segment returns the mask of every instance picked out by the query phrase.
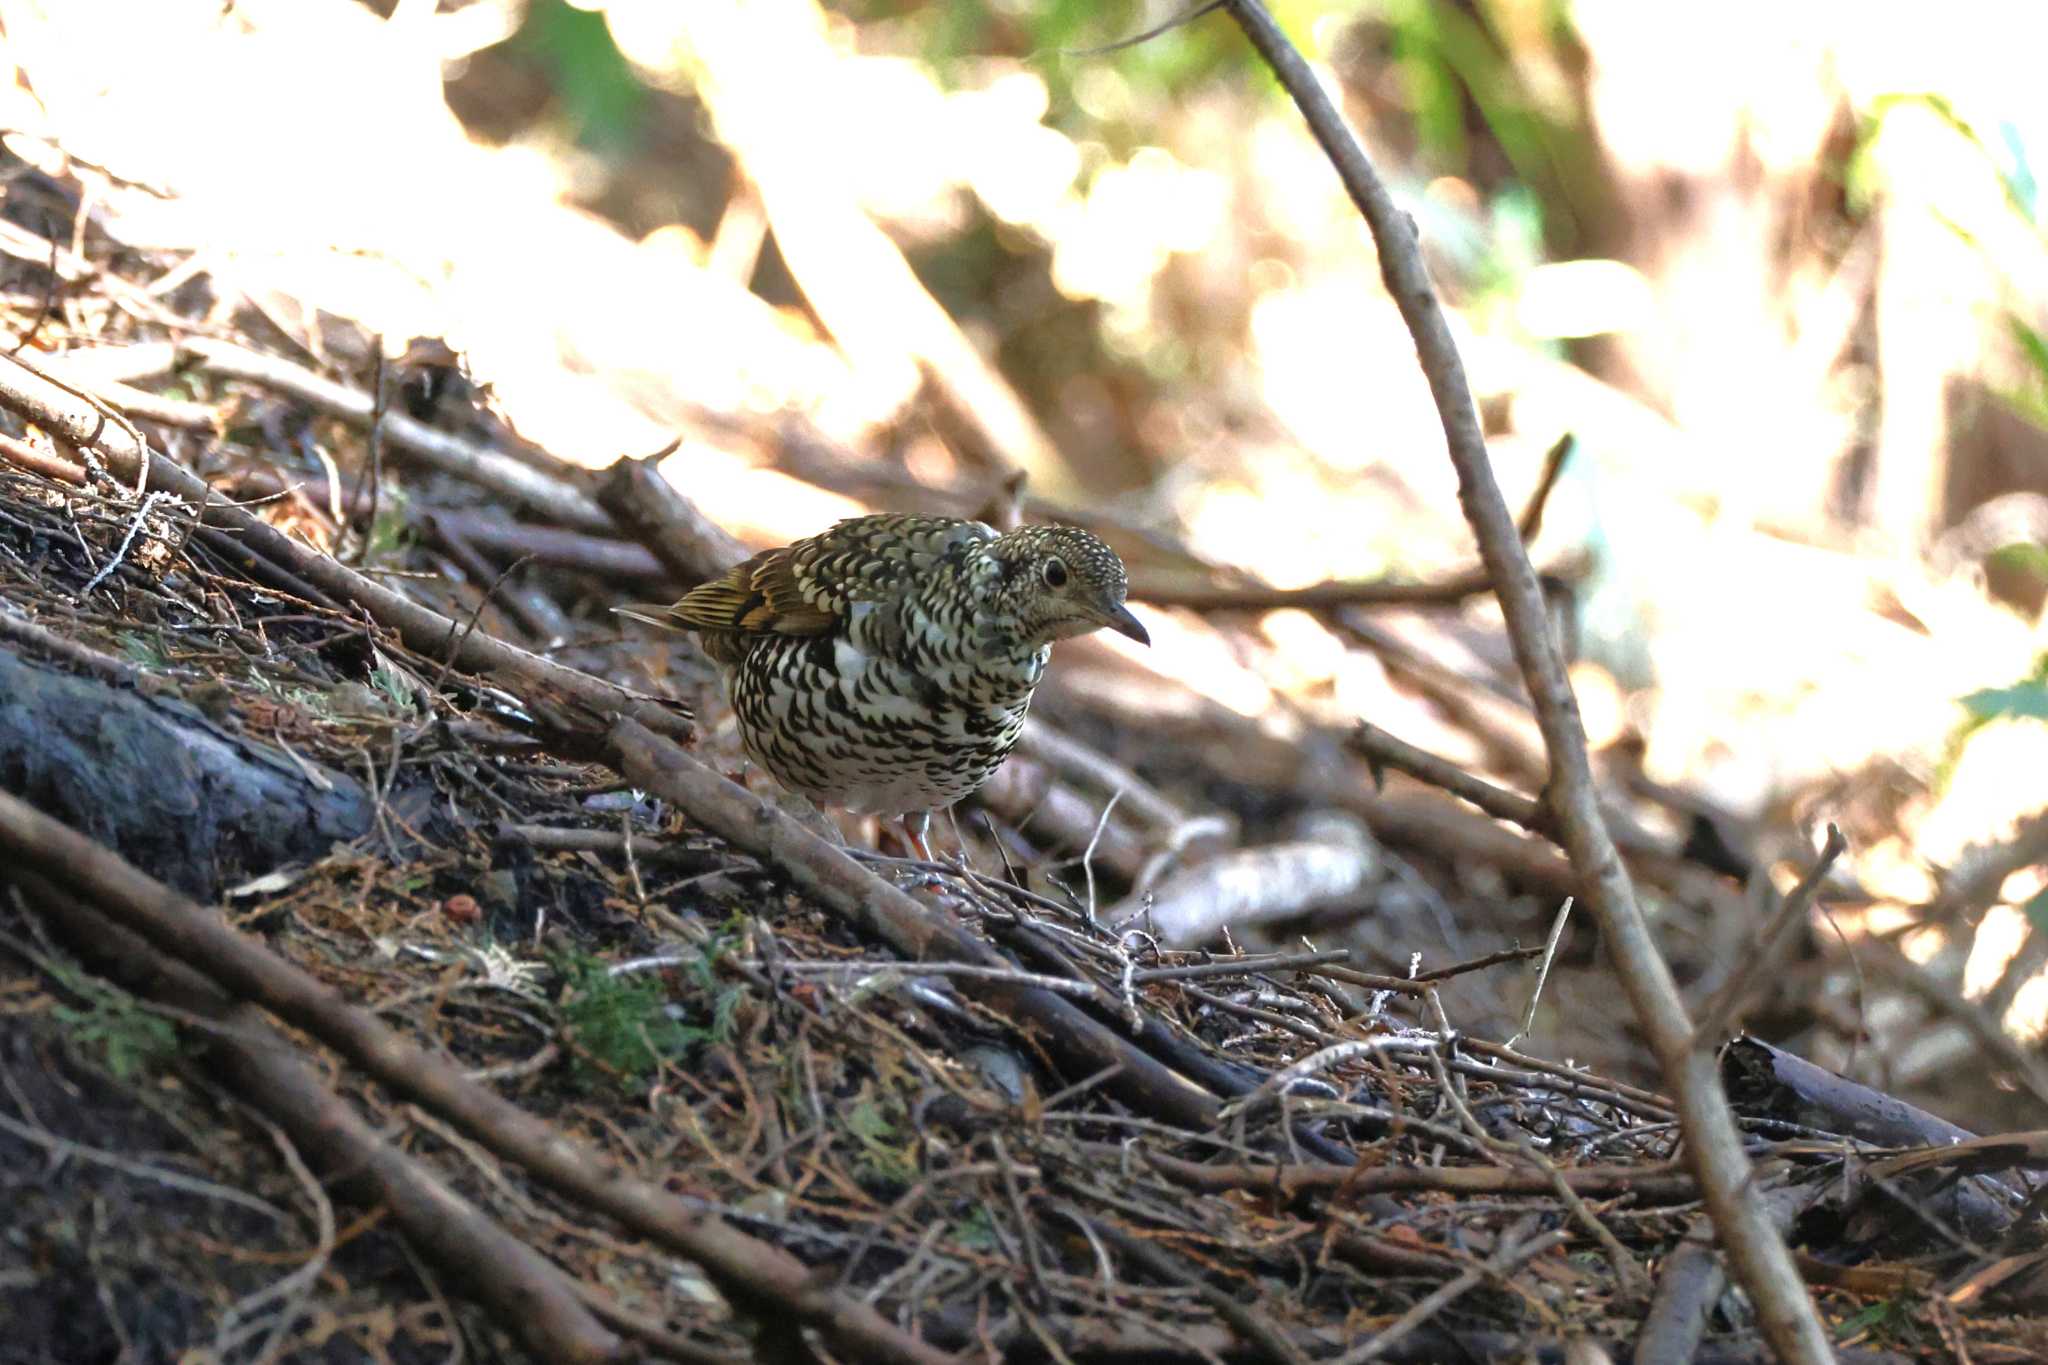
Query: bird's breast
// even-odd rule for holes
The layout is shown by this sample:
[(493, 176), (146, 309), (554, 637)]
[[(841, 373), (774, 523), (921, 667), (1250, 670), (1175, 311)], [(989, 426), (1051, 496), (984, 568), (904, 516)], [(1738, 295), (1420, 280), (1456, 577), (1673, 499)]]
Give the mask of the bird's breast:
[(731, 674), (732, 697), (748, 753), (784, 785), (849, 809), (896, 812), (948, 805), (984, 783), (1016, 744), (1033, 690), (1044, 673), (1049, 650), (996, 652), (915, 647), (908, 631), (894, 637), (907, 647), (883, 650), (846, 633), (802, 639), (762, 640)]

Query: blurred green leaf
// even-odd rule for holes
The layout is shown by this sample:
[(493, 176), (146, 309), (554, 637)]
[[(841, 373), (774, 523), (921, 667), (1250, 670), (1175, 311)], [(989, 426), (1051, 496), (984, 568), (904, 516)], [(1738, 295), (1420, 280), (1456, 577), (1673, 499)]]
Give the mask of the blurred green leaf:
[(2009, 571), (2021, 571), (2048, 580), (2048, 546), (2029, 542), (2019, 542), (1997, 548), (1987, 558), (1987, 564)]
[(2027, 901), (2022, 907), (2022, 911), (2034, 932), (2038, 934), (2048, 934), (2048, 888), (2044, 888)]
[(1962, 703), (1978, 721), (1986, 721), (2008, 717), (2022, 717), (2048, 720), (2048, 681), (2030, 679), (2009, 687), (1981, 690), (1963, 698)]
[(618, 152), (627, 149), (639, 136), (649, 93), (613, 41), (603, 12), (576, 8), (562, 0), (534, 0), (512, 44), (549, 67), (560, 98), (562, 113), (580, 144), (596, 150)]
[(2048, 340), (2038, 331), (2017, 315), (2007, 314), (2008, 329), (2045, 386), (2048, 386)]

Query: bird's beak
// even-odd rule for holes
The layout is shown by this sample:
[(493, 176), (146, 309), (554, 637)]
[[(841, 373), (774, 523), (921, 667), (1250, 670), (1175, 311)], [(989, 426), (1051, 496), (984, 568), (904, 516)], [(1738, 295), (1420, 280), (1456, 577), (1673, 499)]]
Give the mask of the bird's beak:
[(1103, 624), (1108, 628), (1149, 647), (1150, 643), (1149, 634), (1137, 618), (1124, 606), (1120, 604), (1106, 615)]

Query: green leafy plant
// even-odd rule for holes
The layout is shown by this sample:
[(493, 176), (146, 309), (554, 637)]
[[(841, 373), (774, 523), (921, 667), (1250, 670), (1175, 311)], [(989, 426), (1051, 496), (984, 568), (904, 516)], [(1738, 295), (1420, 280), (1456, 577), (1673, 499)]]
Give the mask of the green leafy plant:
[(986, 1251), (998, 1248), (999, 1244), (996, 1234), (993, 1213), (987, 1205), (980, 1205), (953, 1225), (954, 1243), (966, 1250)]
[(363, 553), (364, 562), (376, 562), (396, 556), (409, 546), (415, 537), (408, 506), (408, 497), (400, 490), (386, 486), (379, 489), (379, 504), (372, 521)]
[(869, 1091), (862, 1094), (846, 1114), (845, 1129), (862, 1147), (862, 1155), (855, 1167), (864, 1178), (881, 1180), (896, 1184), (906, 1184), (917, 1178), (917, 1168), (901, 1140), (900, 1122), (905, 1116), (901, 1103), (893, 1097)]
[[(2020, 129), (2007, 122), (1982, 130), (1961, 116), (1949, 100), (1938, 94), (1908, 93), (1881, 96), (1873, 101), (1860, 129), (1857, 146), (1846, 167), (1846, 186), (1852, 205), (1865, 211), (1875, 198), (1877, 177), (1872, 169), (1872, 150), (1889, 120), (1903, 111), (1924, 111), (1940, 121), (1996, 178), (2011, 218), (2026, 229), (2036, 254), (2048, 252), (2048, 214), (2044, 214), (2041, 187)], [(2003, 322), (2018, 355), (2019, 380), (1996, 390), (1998, 397), (2017, 415), (2039, 428), (2048, 429), (2048, 345), (2037, 300), (2029, 300), (2012, 283), (2014, 267), (1968, 228), (1942, 214), (1942, 220), (1957, 237), (1972, 247), (1993, 271), (2006, 281), (2013, 300), (2005, 305)]]
[(566, 1030), (575, 1047), (575, 1068), (580, 1079), (593, 1085), (608, 1076), (624, 1087), (635, 1087), (667, 1060), (681, 1055), (692, 1042), (682, 1021), (669, 1011), (668, 992), (658, 977), (644, 972), (614, 976), (600, 958), (578, 955), (558, 964), (567, 984), (560, 1008)]
[(132, 662), (146, 669), (159, 670), (169, 667), (169, 660), (162, 650), (160, 642), (133, 631), (121, 631), (116, 637), (125, 656)]
[(158, 1065), (176, 1050), (177, 1033), (170, 1023), (126, 994), (80, 972), (63, 972), (64, 984), (83, 1001), (79, 1006), (58, 1005), (52, 1014), (78, 1045), (98, 1055), (110, 1074), (124, 1082)]
[(572, 5), (564, 0), (534, 0), (512, 42), (515, 48), (543, 63), (550, 72), (562, 118), (580, 145), (602, 151), (626, 151), (641, 135), (650, 95), (612, 38), (606, 17), (600, 7)]
[(558, 959), (555, 965), (566, 984), (560, 1009), (565, 1029), (574, 1046), (578, 1078), (593, 1085), (608, 1077), (623, 1087), (637, 1087), (663, 1064), (680, 1058), (698, 1044), (729, 1039), (743, 988), (719, 982), (717, 961), (732, 949), (733, 937), (721, 932), (706, 943), (700, 953), (677, 964), (677, 969), (709, 1004), (697, 1020), (683, 1004), (673, 1001), (661, 976), (647, 972), (615, 974), (602, 959), (576, 952)]
[[(1946, 786), (1970, 737), (1986, 726), (2003, 720), (2024, 719), (2048, 720), (2048, 653), (2038, 658), (2028, 676), (2009, 686), (1981, 689), (1959, 699), (1967, 714), (1963, 723), (1956, 729), (1938, 766), (1935, 781), (1937, 788)], [(2029, 920), (2048, 914), (2048, 906), (2029, 905)]]

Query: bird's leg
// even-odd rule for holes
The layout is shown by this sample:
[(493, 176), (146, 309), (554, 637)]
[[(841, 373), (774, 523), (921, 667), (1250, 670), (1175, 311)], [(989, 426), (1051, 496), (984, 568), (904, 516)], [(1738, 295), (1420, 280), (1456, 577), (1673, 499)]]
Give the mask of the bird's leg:
[(896, 815), (879, 817), (879, 826), (888, 830), (898, 844), (906, 858), (918, 857), (930, 862), (930, 856), (925, 827), (929, 814), (919, 813), (902, 813)]
[(925, 862), (935, 862), (928, 840), (931, 812), (926, 810), (903, 816), (905, 830), (910, 840)]

